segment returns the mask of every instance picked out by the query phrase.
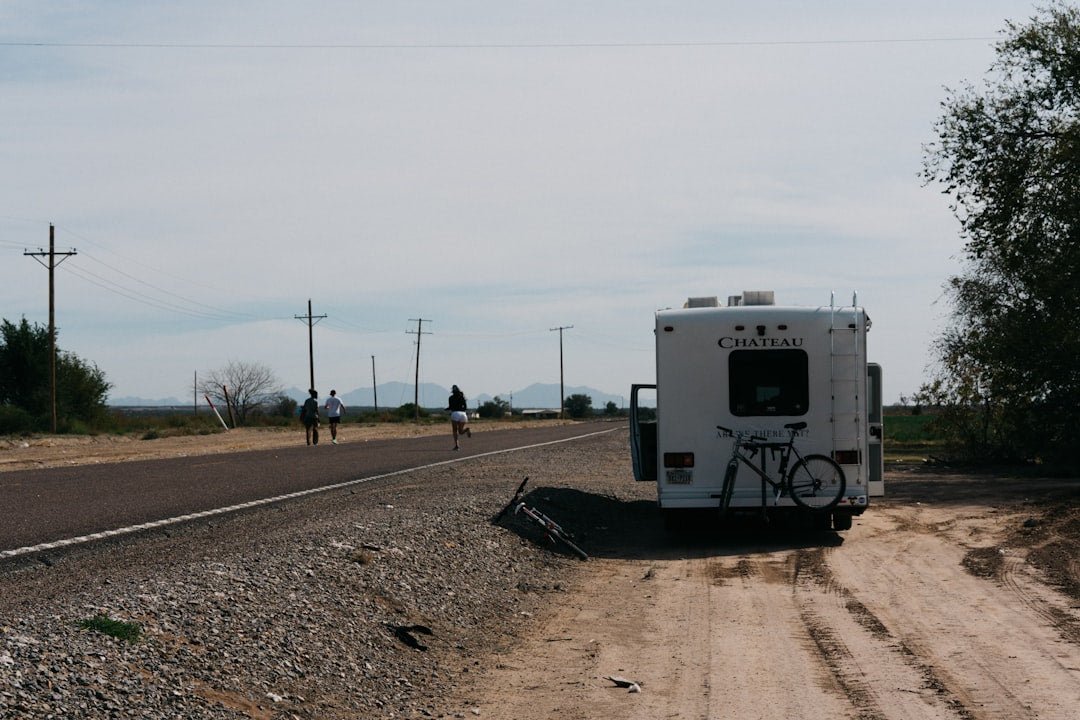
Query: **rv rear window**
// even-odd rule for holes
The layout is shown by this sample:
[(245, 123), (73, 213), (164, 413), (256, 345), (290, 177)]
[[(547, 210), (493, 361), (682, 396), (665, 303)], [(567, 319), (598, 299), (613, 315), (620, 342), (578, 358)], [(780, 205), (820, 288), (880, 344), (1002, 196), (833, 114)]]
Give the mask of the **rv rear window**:
[(729, 355), (729, 386), (730, 412), (736, 416), (801, 416), (807, 412), (809, 391), (808, 368), (808, 358), (805, 351), (797, 349), (781, 349), (777, 350), (734, 350)]

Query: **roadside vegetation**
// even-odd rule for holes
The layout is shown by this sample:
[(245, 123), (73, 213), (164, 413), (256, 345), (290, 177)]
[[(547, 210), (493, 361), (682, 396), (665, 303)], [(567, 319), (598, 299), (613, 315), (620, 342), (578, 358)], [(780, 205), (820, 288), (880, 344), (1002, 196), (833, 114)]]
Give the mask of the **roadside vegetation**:
[[(51, 338), (48, 328), (30, 323), (24, 318), (18, 324), (0, 319), (0, 434), (42, 431), (51, 429), (52, 417)], [(101, 370), (95, 365), (57, 347), (55, 360), (57, 427), (58, 432), (88, 432), (107, 421), (108, 413), (106, 398), (110, 386)]]
[(112, 637), (131, 643), (137, 642), (141, 636), (143, 628), (137, 623), (115, 620), (102, 612), (79, 622), (79, 627), (83, 629), (88, 630)]
[(968, 83), (948, 93), (936, 128), (937, 140), (927, 147), (923, 177), (926, 183), (939, 185), (948, 196), (965, 242), (962, 270), (948, 281), (945, 294), (952, 308), (951, 321), (934, 346), (938, 368), (919, 393), (919, 403), (936, 409), (935, 421), (953, 456), (970, 462), (1069, 465), (1080, 420), (1080, 278), (1080, 189), (1076, 179), (1080, 161), (1080, 20), (1080, 10), (1059, 0), (1039, 9), (1026, 24), (1008, 22), (996, 47), (996, 59), (981, 86)]
[(933, 462), (941, 457), (947, 450), (945, 436), (940, 432), (933, 416), (925, 414), (912, 414), (909, 408), (888, 409), (883, 418), (884, 451), (886, 464), (905, 464), (927, 462)]

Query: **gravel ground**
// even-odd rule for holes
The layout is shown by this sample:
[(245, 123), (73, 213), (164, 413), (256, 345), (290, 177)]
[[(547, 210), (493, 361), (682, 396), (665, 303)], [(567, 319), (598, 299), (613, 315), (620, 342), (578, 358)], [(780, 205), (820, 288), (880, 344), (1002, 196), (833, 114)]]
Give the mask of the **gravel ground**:
[[(654, 485), (633, 483), (624, 427), (610, 433), (578, 441), (466, 461), (288, 504), (170, 531), (0, 566), (0, 718), (387, 718), (472, 717), (470, 707), (446, 707), (449, 691), (467, 687), (491, 653), (513, 645), (516, 629), (572, 588), (579, 561), (546, 545), (543, 537), (514, 519), (496, 526), (491, 517), (506, 504), (521, 478), (531, 474), (529, 498), (575, 534), (588, 552), (610, 543), (611, 528), (618, 523), (645, 521), (653, 511)], [(139, 625), (141, 637), (133, 643), (79, 626), (96, 615)]]

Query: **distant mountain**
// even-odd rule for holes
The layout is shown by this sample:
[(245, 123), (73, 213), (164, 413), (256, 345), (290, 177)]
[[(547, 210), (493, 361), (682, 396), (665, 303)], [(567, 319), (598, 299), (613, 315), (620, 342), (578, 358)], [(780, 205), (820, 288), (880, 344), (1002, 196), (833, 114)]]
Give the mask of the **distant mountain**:
[[(559, 407), (559, 384), (536, 384), (523, 389), (497, 395), (500, 399), (510, 403), (513, 409), (550, 409)], [(378, 386), (378, 401), (380, 407), (395, 408), (414, 401), (413, 384), (394, 382)], [(607, 402), (613, 402), (620, 407), (629, 399), (618, 395), (610, 395), (596, 389), (583, 386), (566, 386), (565, 391), (567, 396), (575, 394), (584, 394), (592, 398), (593, 408), (603, 408)], [(422, 383), (420, 387), (420, 406), (428, 408), (440, 408), (445, 406), (450, 390), (439, 385)], [(371, 388), (362, 388), (339, 394), (346, 406), (371, 407), (375, 404)], [(470, 409), (475, 408), (484, 403), (493, 400), (496, 396), (484, 393), (468, 394), (468, 388), (464, 388)], [(305, 392), (300, 399), (307, 397)]]
[[(374, 407), (377, 399), (379, 408), (396, 408), (414, 401), (414, 386), (408, 383), (390, 382), (377, 386), (377, 398), (371, 388), (358, 388), (346, 391), (339, 388), (338, 395), (347, 407)], [(509, 403), (513, 409), (553, 409), (559, 407), (559, 385), (535, 383), (523, 389), (497, 395), (500, 399)], [(609, 401), (622, 408), (630, 401), (628, 396), (613, 395), (585, 386), (565, 386), (565, 395), (583, 394), (591, 397), (593, 408), (602, 409)], [(140, 407), (191, 406), (193, 400), (183, 401), (176, 398), (152, 399), (129, 396), (108, 399), (109, 406)], [(419, 403), (422, 407), (434, 409), (445, 407), (450, 390), (438, 384), (422, 383), (419, 389)], [(474, 409), (496, 397), (485, 393), (471, 395), (467, 394), (469, 407)], [(283, 394), (301, 404), (308, 396), (306, 389), (291, 387), (284, 390)], [(329, 395), (329, 389), (320, 391), (320, 403)]]
[[(377, 399), (380, 408), (396, 408), (415, 401), (414, 385), (400, 382), (390, 382), (377, 386), (377, 398), (371, 387), (359, 388), (347, 391), (337, 388), (337, 393), (346, 407), (374, 407)], [(450, 390), (436, 384), (422, 382), (419, 388), (419, 403), (421, 407), (433, 408), (445, 406)], [(291, 387), (284, 393), (301, 404), (308, 396), (307, 390)], [(321, 403), (329, 394), (329, 389), (320, 390), (320, 398)]]
[(154, 407), (177, 406), (184, 406), (191, 407), (194, 401), (193, 399), (182, 401), (174, 397), (159, 399), (149, 399), (132, 396), (126, 396), (124, 397), (108, 398), (108, 406), (125, 407)]
[[(547, 384), (535, 383), (525, 388), (505, 394), (501, 393), (497, 396), (502, 400), (509, 402), (514, 409), (554, 409), (560, 407), (560, 384)], [(628, 397), (616, 395), (611, 395), (587, 386), (566, 386), (564, 390), (567, 397), (577, 394), (582, 394), (591, 397), (593, 408), (601, 409), (609, 402), (613, 402), (620, 408), (628, 401)], [(493, 396), (483, 394), (476, 396), (475, 405), (492, 400)], [(470, 397), (470, 406), (474, 402)]]

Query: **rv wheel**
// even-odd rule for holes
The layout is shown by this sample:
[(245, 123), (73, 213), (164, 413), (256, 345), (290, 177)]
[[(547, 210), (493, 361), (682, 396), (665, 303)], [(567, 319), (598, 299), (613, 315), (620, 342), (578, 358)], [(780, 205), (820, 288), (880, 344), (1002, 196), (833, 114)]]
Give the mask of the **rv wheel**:
[(853, 521), (853, 516), (848, 513), (834, 513), (832, 516), (832, 526), (835, 531), (845, 531), (851, 529)]

